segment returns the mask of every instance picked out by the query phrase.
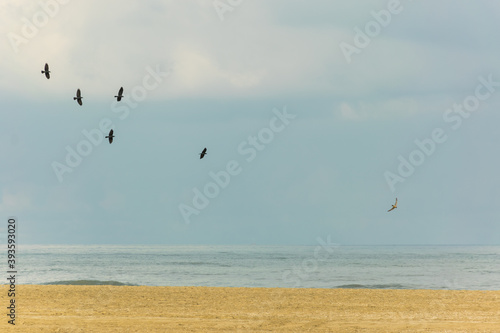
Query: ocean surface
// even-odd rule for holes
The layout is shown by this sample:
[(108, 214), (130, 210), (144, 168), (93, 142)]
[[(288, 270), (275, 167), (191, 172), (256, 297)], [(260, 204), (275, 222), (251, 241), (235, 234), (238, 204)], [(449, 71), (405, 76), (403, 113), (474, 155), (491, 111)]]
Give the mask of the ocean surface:
[(337, 246), (324, 242), (315, 246), (174, 246), (158, 245), (154, 246), (88, 245), (22, 245), (17, 250), (17, 284), (99, 284), (161, 286), (202, 286), (259, 287), (333, 288), (430, 289), (500, 290), (500, 246)]

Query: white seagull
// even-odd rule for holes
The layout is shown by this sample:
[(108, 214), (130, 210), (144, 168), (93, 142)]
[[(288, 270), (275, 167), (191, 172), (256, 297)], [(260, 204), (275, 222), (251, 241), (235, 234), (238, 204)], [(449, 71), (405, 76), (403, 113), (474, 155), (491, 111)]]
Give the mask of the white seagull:
[(392, 205), (392, 208), (387, 211), (389, 212), (397, 208), (397, 197), (394, 205)]

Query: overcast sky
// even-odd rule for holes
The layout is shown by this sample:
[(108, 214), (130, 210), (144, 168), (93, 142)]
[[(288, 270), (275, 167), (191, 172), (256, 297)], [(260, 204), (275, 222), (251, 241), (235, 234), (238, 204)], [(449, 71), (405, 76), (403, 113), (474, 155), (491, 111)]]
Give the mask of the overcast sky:
[[(329, 236), (338, 244), (500, 244), (500, 2), (452, 0), (424, 1), (399, 1), (197, 0), (189, 1), (5, 0), (0, 3), (0, 207), (3, 235), (10, 215), (18, 218), (19, 243), (39, 244), (316, 244), (316, 238)], [(73, 101), (77, 88), (82, 90), (83, 107)], [(113, 127), (116, 137), (111, 145), (103, 137)], [(113, 97), (123, 85), (125, 98), (119, 104)], [(41, 73), (45, 63), (50, 64), (50, 80)], [(397, 196), (399, 208), (387, 213)], [(198, 154), (207, 146), (209, 152), (201, 161)]]

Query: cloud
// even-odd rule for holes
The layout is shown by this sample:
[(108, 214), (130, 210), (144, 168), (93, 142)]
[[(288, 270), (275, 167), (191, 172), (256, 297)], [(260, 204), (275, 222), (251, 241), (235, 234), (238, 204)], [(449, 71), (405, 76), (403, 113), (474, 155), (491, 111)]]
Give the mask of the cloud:
[(341, 115), (342, 117), (349, 120), (353, 120), (357, 121), (362, 119), (362, 117), (347, 103), (343, 103), (340, 105), (340, 109)]
[(355, 121), (364, 121), (373, 119), (399, 117), (407, 117), (415, 114), (420, 110), (417, 101), (412, 98), (399, 98), (397, 99), (392, 99), (380, 101), (358, 102), (342, 102), (334, 112), (334, 114), (338, 114), (343, 119)]
[(28, 191), (24, 190), (25, 191), (17, 191), (7, 190), (3, 189), (2, 194), (0, 205), (0, 211), (5, 214), (11, 214), (14, 212), (24, 212), (32, 209), (33, 207), (31, 195)]
[(40, 212), (46, 212), (51, 214), (60, 215), (71, 213), (76, 216), (86, 215), (93, 211), (92, 202), (83, 196), (81, 184), (66, 184), (45, 188), (41, 188), (39, 192), (38, 201), (42, 203), (40, 206)]
[[(0, 90), (43, 99), (47, 95), (58, 98), (72, 94), (77, 87), (84, 89), (89, 95), (104, 98), (115, 92), (117, 86), (134, 86), (141, 82), (145, 66), (167, 65), (173, 61), (177, 64), (172, 80), (155, 92), (154, 97), (161, 99), (185, 97), (265, 97), (281, 95), (356, 96), (373, 97), (381, 93), (393, 98), (402, 93), (441, 92), (445, 89), (462, 88), (465, 83), (455, 80), (456, 68), (460, 68), (467, 76), (476, 75), (483, 68), (494, 68), (495, 57), (485, 58), (480, 49), (464, 49), (457, 55), (455, 44), (429, 43), (429, 30), (421, 27), (422, 11), (428, 6), (409, 2), (404, 11), (358, 55), (354, 55), (353, 64), (347, 64), (339, 47), (340, 41), (349, 41), (354, 37), (353, 26), (362, 25), (372, 18), (369, 12), (385, 8), (387, 2), (381, 1), (375, 5), (369, 2), (345, 5), (323, 1), (305, 5), (300, 2), (286, 2), (286, 11), (282, 11), (283, 2), (256, 1), (242, 4), (227, 14), (228, 18), (222, 23), (210, 2), (204, 1), (189, 2), (163, 1), (133, 2), (125, 6), (117, 0), (102, 2), (90, 0), (84, 2), (70, 1), (59, 9), (28, 43), (21, 45), (19, 54), (14, 53), (6, 37), (2, 42), (6, 51), (0, 69), (3, 74), (0, 80)], [(24, 18), (31, 20), (34, 13), (40, 12), (42, 6), (27, 0), (22, 0), (14, 7), (14, 0), (3, 4), (0, 20), (5, 22), (0, 29), (0, 36), (13, 31), (21, 34)], [(51, 82), (45, 82), (39, 71), (45, 62), (49, 62), (53, 70)], [(434, 17), (448, 8), (433, 6)], [(464, 25), (454, 19), (449, 19), (454, 26)], [(412, 37), (408, 38), (403, 31), (410, 31)], [(257, 16), (260, 24), (251, 24)], [(463, 19), (467, 5), (460, 12)]]
[(0, 211), (7, 215), (18, 214), (25, 216), (34, 214), (39, 218), (43, 218), (43, 216), (51, 215), (65, 216), (66, 214), (75, 215), (92, 213), (92, 207), (88, 200), (84, 200), (78, 185), (73, 184), (49, 187), (31, 183), (17, 183), (3, 189), (0, 204)]
[(173, 79), (173, 86), (170, 93), (176, 94), (179, 96), (187, 96), (198, 91), (199, 95), (202, 91), (209, 95), (218, 94), (223, 95), (230, 91), (239, 90), (240, 92), (244, 89), (250, 89), (259, 85), (265, 77), (265, 70), (259, 70), (253, 71), (240, 68), (228, 68), (222, 64), (220, 64), (214, 56), (201, 50), (197, 50), (193, 45), (180, 45), (174, 50), (172, 59), (175, 63), (175, 71)]
[(107, 192), (104, 198), (99, 202), (99, 206), (104, 209), (110, 211), (118, 211), (124, 208), (125, 208), (126, 202), (126, 198), (124, 194), (120, 192), (112, 190)]

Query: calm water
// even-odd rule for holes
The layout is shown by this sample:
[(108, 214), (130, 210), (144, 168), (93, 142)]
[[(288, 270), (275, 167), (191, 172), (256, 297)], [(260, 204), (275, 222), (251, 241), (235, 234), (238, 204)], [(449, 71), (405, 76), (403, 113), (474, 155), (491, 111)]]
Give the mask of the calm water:
[(84, 246), (52, 245), (23, 245), (17, 253), (18, 284), (38, 284), (57, 283), (82, 284), (97, 283), (92, 281), (111, 281), (115, 284), (124, 284), (158, 286), (207, 286), (264, 287), (339, 288), (382, 288), (500, 290), (500, 246), (286, 246), (129, 246), (107, 245)]

